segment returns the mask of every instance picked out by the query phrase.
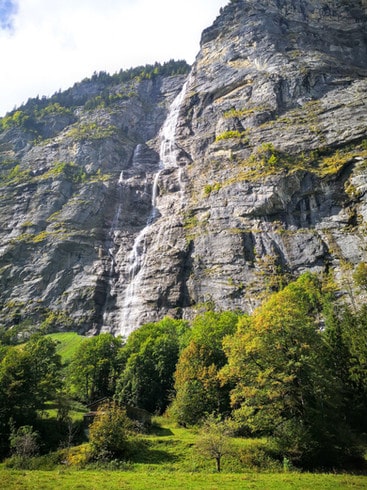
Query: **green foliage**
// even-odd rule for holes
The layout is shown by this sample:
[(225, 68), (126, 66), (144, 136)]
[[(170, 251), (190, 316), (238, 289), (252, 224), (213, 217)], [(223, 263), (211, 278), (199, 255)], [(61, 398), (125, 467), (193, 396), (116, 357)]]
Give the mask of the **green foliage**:
[(194, 228), (198, 226), (200, 222), (199, 221), (198, 217), (194, 214), (194, 212), (189, 211), (188, 213), (187, 211), (184, 221), (184, 227), (189, 230)]
[(271, 143), (264, 143), (259, 147), (258, 147), (251, 157), (251, 161), (255, 162), (262, 167), (275, 168), (280, 164), (281, 159), (281, 155), (279, 151), (275, 149), (274, 145)]
[(10, 348), (2, 360), (0, 367), (0, 386), (5, 404), (4, 411), (17, 420), (27, 419), (27, 416), (33, 414), (37, 409), (41, 409), (46, 401), (54, 396), (61, 383), (60, 374), (61, 362), (60, 358), (56, 353), (56, 345), (52, 340), (35, 334), (24, 346)]
[(223, 140), (234, 139), (238, 139), (244, 144), (248, 142), (248, 140), (247, 131), (229, 130), (216, 136), (215, 141), (218, 142)]
[(33, 427), (29, 426), (21, 426), (17, 429), (13, 428), (10, 435), (10, 448), (13, 454), (25, 462), (29, 458), (38, 454), (39, 450), (39, 434), (33, 430)]
[(101, 459), (126, 458), (129, 446), (128, 441), (128, 436), (131, 429), (131, 423), (124, 410), (116, 403), (109, 403), (101, 406), (94, 421), (89, 428), (89, 439), (91, 447), (92, 457), (96, 459)]
[(172, 394), (174, 382), (173, 377), (179, 355), (181, 339), (188, 328), (188, 322), (166, 318), (159, 322), (146, 324), (132, 333), (127, 340), (126, 345), (122, 348), (120, 356), (123, 361), (124, 367), (120, 377), (116, 391), (116, 395), (121, 403), (145, 409), (152, 413), (162, 413), (166, 408)]
[(52, 102), (40, 109), (35, 111), (35, 115), (39, 118), (43, 119), (44, 117), (51, 116), (71, 116), (73, 111), (69, 108), (63, 106), (57, 102), (52, 103)]
[(342, 169), (346, 163), (351, 160), (352, 156), (348, 152), (337, 150), (329, 155), (324, 156), (320, 158), (318, 165), (321, 176), (334, 175)]
[(225, 112), (224, 115), (225, 118), (243, 118), (252, 115), (257, 112), (260, 112), (266, 110), (266, 108), (262, 106), (257, 106), (253, 107), (248, 107), (240, 109), (237, 109), (233, 108), (228, 111)]
[(35, 334), (24, 346), (8, 347), (0, 363), (0, 454), (6, 452), (8, 448), (9, 424), (10, 419), (14, 420), (15, 427), (35, 422), (37, 410), (42, 410), (47, 400), (54, 397), (61, 384), (61, 366), (60, 357), (56, 354), (55, 343), (51, 340)]
[(325, 313), (325, 337), (328, 348), (328, 362), (340, 384), (342, 392), (342, 404), (340, 410), (348, 424), (356, 434), (367, 433), (367, 425), (365, 415), (365, 411), (367, 404), (367, 309), (365, 305), (357, 312), (353, 311), (348, 307), (338, 307), (332, 304), (328, 304)]
[(4, 465), (6, 469), (22, 470), (24, 475), (24, 470), (28, 470), (34, 472), (42, 470), (49, 474), (51, 470), (57, 470), (59, 466), (64, 460), (62, 452), (60, 451), (42, 455), (38, 455), (25, 458), (21, 458), (15, 455), (5, 461)]
[(360, 262), (362, 263), (359, 263), (355, 270), (353, 274), (353, 278), (356, 284), (360, 287), (365, 290), (367, 290), (367, 264), (364, 262)]
[[(73, 324), (72, 320), (64, 311), (60, 310), (55, 310), (45, 309), (44, 316), (39, 328), (44, 333), (51, 332), (61, 328), (72, 328)], [(35, 236), (33, 240), (33, 244), (39, 242), (46, 238), (50, 233), (44, 231)]]
[(53, 333), (46, 336), (50, 338), (56, 343), (56, 351), (61, 357), (62, 362), (64, 365), (69, 363), (75, 355), (80, 345), (86, 338), (80, 335), (75, 332), (60, 332), (58, 333)]
[[(95, 465), (121, 468), (121, 462), (110, 458), (127, 458), (135, 464), (165, 465), (177, 471), (181, 466), (190, 471), (208, 471), (210, 465), (205, 455), (217, 461), (219, 471), (222, 457), (226, 452), (224, 439), (230, 439), (232, 448), (223, 461), (228, 471), (259, 470), (278, 471), (281, 467), (288, 472), (296, 465), (305, 469), (318, 467), (355, 467), (362, 462), (363, 435), (367, 432), (365, 413), (367, 402), (367, 307), (356, 309), (338, 306), (332, 300), (333, 289), (327, 288), (313, 274), (305, 274), (272, 295), (250, 315), (210, 311), (195, 317), (190, 326), (185, 321), (166, 318), (160, 322), (145, 325), (131, 334), (125, 344), (108, 334), (86, 339), (70, 334), (35, 335), (24, 345), (0, 345), (0, 451), (4, 455), (10, 444), (9, 420), (14, 418), (13, 436), (21, 426), (31, 425), (41, 436), (43, 449), (57, 448), (61, 441), (68, 450), (64, 459), (85, 465), (92, 454)], [(92, 452), (73, 450), (76, 426), (73, 411), (74, 397), (89, 401), (106, 396), (121, 401), (101, 410), (101, 416), (113, 412), (98, 428)], [(162, 413), (172, 398), (173, 402), (168, 411), (182, 426), (170, 426), (169, 430), (155, 428), (156, 434), (136, 436), (133, 444), (125, 418), (118, 423), (119, 429), (111, 429), (115, 423), (114, 411), (124, 405), (142, 407), (152, 412)], [(229, 437), (218, 417), (234, 416), (236, 434), (268, 437), (269, 441), (249, 443), (242, 438)], [(204, 431), (182, 429), (183, 425), (197, 425), (206, 420)], [(7, 466), (24, 467), (20, 457), (14, 454)], [(27, 457), (27, 468), (45, 464), (33, 457)], [(177, 430), (184, 439), (184, 444), (171, 439)], [(49, 321), (55, 325), (60, 320), (49, 312)], [(72, 360), (66, 369), (61, 365), (60, 352), (64, 362)], [(9, 344), (14, 340), (0, 332), (2, 338)], [(16, 302), (7, 306), (18, 307)]]
[(106, 470), (102, 471), (98, 469), (47, 471), (26, 471), (2, 470), (2, 477), (3, 489), (24, 488), (25, 480), (30, 488), (49, 490), (54, 490), (58, 488), (62, 490), (79, 489), (108, 490), (121, 490), (126, 483), (132, 488), (139, 490), (191, 488), (190, 490), (211, 490), (215, 489), (228, 490), (238, 489), (271, 490), (319, 489), (326, 490), (344, 490), (349, 487), (358, 490), (365, 489), (365, 476), (361, 475), (309, 473), (288, 473), (284, 474), (251, 472), (241, 473), (211, 473), (207, 469), (203, 472), (191, 471), (155, 469), (150, 464), (138, 469), (126, 469), (122, 471)]
[(207, 457), (215, 460), (216, 464), (216, 469), (219, 473), (221, 470), (221, 464), (222, 458), (230, 453), (232, 449), (230, 442), (231, 429), (228, 423), (217, 417), (209, 416), (202, 424), (196, 444), (197, 451)]
[(10, 183), (18, 183), (26, 181), (29, 179), (30, 173), (28, 170), (24, 169), (21, 168), (19, 164), (17, 164), (11, 169), (7, 175), (1, 177), (5, 180)]
[[(183, 60), (171, 60), (163, 64), (158, 63), (122, 70), (111, 75), (103, 71), (94, 73), (93, 76), (75, 84), (72, 88), (53, 94), (50, 98), (44, 97), (31, 98), (18, 109), (11, 112), (0, 120), (0, 131), (14, 127), (22, 127), (36, 129), (37, 135), (37, 125), (50, 115), (54, 116), (72, 116), (76, 107), (85, 106), (87, 110), (99, 107), (106, 107), (115, 102), (131, 96), (131, 93), (124, 93), (116, 92), (115, 86), (122, 84), (132, 85), (146, 79), (153, 79), (159, 76), (171, 76), (187, 74), (191, 67)], [(87, 89), (94, 85), (98, 85), (98, 95), (92, 90)]]
[[(326, 177), (338, 174), (344, 167), (358, 156), (364, 158), (367, 156), (367, 152), (362, 140), (362, 143), (356, 143), (348, 145), (342, 146), (338, 148), (324, 146), (295, 156), (288, 161), (287, 166), (289, 170), (305, 169), (321, 177)], [(349, 192), (353, 195), (353, 187), (350, 187)]]
[[(1, 179), (8, 183), (14, 184), (33, 181), (34, 182), (43, 181), (49, 179), (57, 180), (60, 176), (76, 184), (86, 182), (88, 177), (83, 167), (77, 165), (73, 162), (61, 162), (55, 161), (51, 168), (42, 174), (34, 176), (28, 169), (22, 169), (18, 163), (7, 172), (2, 174)], [(103, 180), (107, 177), (98, 172), (94, 175), (89, 176), (90, 179)]]
[(319, 317), (322, 301), (320, 286), (317, 279), (309, 274), (305, 274), (276, 294), (255, 311), (252, 317), (246, 318), (239, 324), (238, 332), (225, 340), (225, 348), (228, 358), (228, 364), (222, 371), (222, 379), (227, 382), (231, 381), (236, 385), (230, 394), (235, 417), (252, 433), (261, 433), (274, 436), (282, 453), (294, 463), (304, 467), (339, 464), (351, 449), (350, 442), (346, 436), (347, 429), (340, 412), (340, 387), (327, 361), (327, 350), (320, 331)]
[(218, 377), (218, 372), (226, 362), (226, 357), (222, 348), (222, 340), (226, 336), (234, 333), (238, 318), (237, 314), (230, 312), (224, 312), (218, 313), (210, 311), (196, 317), (193, 322), (189, 343), (181, 353), (175, 373), (175, 383), (176, 397), (170, 409), (170, 413), (182, 424), (195, 424), (208, 414), (213, 413), (219, 414), (226, 413), (229, 409), (228, 386), (221, 386)]
[(22, 127), (26, 126), (27, 122), (29, 122), (30, 118), (24, 111), (18, 110), (0, 119), (1, 127), (2, 131), (10, 129), (14, 127)]
[(205, 196), (209, 196), (212, 192), (218, 192), (221, 188), (221, 184), (217, 182), (218, 183), (213, 184), (209, 184), (205, 185), (204, 190), (204, 192)]
[[(278, 451), (274, 448), (272, 442), (264, 438), (258, 439), (256, 438), (246, 439), (247, 444), (240, 447), (239, 450), (239, 458), (241, 463), (247, 470), (254, 471), (280, 472), (281, 468), (280, 459)], [(292, 464), (288, 461), (288, 470)], [(286, 471), (284, 465), (282, 470)]]
[[(222, 183), (223, 187), (242, 181), (257, 181), (280, 172), (289, 172), (306, 171), (314, 174), (322, 178), (326, 178), (335, 176), (347, 165), (355, 161), (356, 158), (365, 159), (367, 156), (367, 152), (364, 141), (340, 146), (339, 148), (323, 146), (298, 153), (287, 153), (275, 147), (272, 142), (266, 142), (254, 149), (251, 155), (247, 158), (241, 161), (237, 161), (237, 165), (233, 167), (231, 177)], [(345, 187), (346, 192), (354, 199), (358, 197), (357, 189), (347, 181)], [(284, 117), (273, 123), (284, 122)], [(233, 159), (230, 155), (229, 160)]]
[(68, 382), (70, 383), (73, 394), (79, 399), (86, 402), (90, 402), (106, 396), (110, 396), (114, 393), (116, 380), (119, 371), (118, 352), (122, 345), (121, 339), (113, 337), (111, 334), (105, 333), (97, 336), (85, 339), (79, 346), (74, 356), (71, 361), (69, 368)]
[(37, 181), (50, 179), (57, 180), (61, 176), (67, 180), (75, 184), (97, 182), (101, 182), (109, 179), (109, 174), (102, 174), (101, 169), (98, 169), (95, 173), (87, 174), (84, 168), (80, 166), (73, 162), (62, 162), (56, 161), (50, 169), (41, 175), (33, 178)]
[(93, 140), (98, 140), (112, 137), (116, 134), (117, 128), (112, 125), (104, 126), (100, 125), (96, 122), (92, 122), (88, 123), (80, 123), (74, 126), (68, 131), (67, 135), (71, 138), (78, 140), (86, 140), (84, 139)]
[(266, 296), (269, 292), (273, 293), (278, 291), (284, 288), (289, 282), (291, 278), (289, 273), (285, 270), (282, 264), (278, 255), (272, 254), (265, 254), (267, 255), (256, 256), (256, 263), (259, 269), (257, 273), (258, 278), (261, 282), (261, 286)]

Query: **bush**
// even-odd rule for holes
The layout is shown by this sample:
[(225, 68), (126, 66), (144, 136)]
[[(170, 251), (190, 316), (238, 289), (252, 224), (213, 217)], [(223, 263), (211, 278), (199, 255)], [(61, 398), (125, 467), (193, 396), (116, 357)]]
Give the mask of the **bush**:
[(5, 461), (5, 467), (15, 469), (40, 470), (47, 471), (55, 469), (59, 465), (63, 463), (64, 459), (64, 454), (61, 450), (56, 452), (51, 453), (44, 455), (25, 458), (18, 456), (13, 456)]
[(33, 427), (29, 426), (21, 426), (16, 431), (14, 427), (11, 432), (10, 439), (10, 447), (13, 454), (19, 458), (24, 459), (37, 455), (39, 451), (39, 445), (38, 440), (39, 436), (37, 432), (33, 431)]
[(281, 456), (268, 441), (253, 439), (247, 447), (239, 449), (239, 458), (243, 466), (247, 469), (255, 471), (279, 471), (281, 468)]
[(355, 282), (361, 289), (366, 290), (367, 290), (367, 264), (364, 262), (360, 262), (362, 263), (359, 263), (355, 270), (353, 274), (353, 278)]
[(89, 437), (91, 449), (91, 454), (93, 459), (111, 460), (115, 458), (122, 458), (127, 455), (129, 444), (128, 439), (131, 429), (131, 422), (126, 413), (117, 403), (108, 403), (102, 405), (94, 421), (89, 428)]

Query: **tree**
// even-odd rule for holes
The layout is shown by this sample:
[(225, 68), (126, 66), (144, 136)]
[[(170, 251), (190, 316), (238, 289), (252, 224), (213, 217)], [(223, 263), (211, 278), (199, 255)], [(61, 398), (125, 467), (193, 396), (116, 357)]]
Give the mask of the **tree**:
[(319, 464), (333, 464), (348, 451), (345, 425), (339, 416), (340, 398), (340, 385), (327, 362), (326, 347), (323, 340), (320, 318), (322, 298), (319, 282), (316, 277), (310, 274), (305, 274), (281, 291), (272, 295), (269, 300), (257, 309), (252, 316), (245, 319), (240, 323), (237, 333), (231, 338), (226, 339), (225, 348), (228, 358), (228, 364), (221, 373), (222, 378), (226, 383), (230, 380), (236, 384), (231, 393), (231, 401), (236, 419), (254, 434), (267, 434), (275, 437), (282, 453), (296, 464), (303, 466), (311, 466)]
[(366, 433), (367, 425), (365, 414), (367, 405), (367, 307), (363, 305), (358, 312), (347, 306), (330, 305), (325, 314), (325, 329), (324, 336), (328, 350), (328, 361), (341, 386), (343, 406), (341, 408), (344, 418), (356, 433)]
[(131, 423), (127, 416), (125, 411), (116, 402), (103, 404), (99, 409), (97, 416), (89, 428), (89, 439), (91, 446), (92, 454), (95, 458), (104, 459), (122, 458), (127, 455), (128, 447), (128, 437), (131, 430)]
[(166, 409), (173, 391), (174, 381), (173, 377), (179, 355), (181, 339), (188, 328), (188, 322), (166, 318), (159, 322), (146, 324), (131, 334), (121, 352), (124, 368), (120, 377), (116, 391), (116, 397), (123, 404), (146, 409), (152, 413), (161, 413)]
[(14, 455), (18, 456), (21, 460), (25, 460), (31, 457), (36, 456), (39, 452), (39, 445), (38, 441), (39, 437), (38, 433), (33, 430), (33, 427), (29, 426), (22, 426), (17, 429), (13, 428), (11, 432), (10, 439), (10, 447)]
[(9, 436), (9, 421), (12, 417), (15, 427), (33, 423), (37, 416), (37, 410), (42, 410), (46, 401), (54, 399), (57, 391), (61, 385), (61, 358), (56, 352), (56, 344), (52, 339), (35, 334), (24, 346), (9, 347), (0, 363), (0, 453), (5, 454), (9, 448), (8, 440)]
[(226, 364), (226, 358), (222, 346), (223, 338), (228, 335), (234, 333), (238, 319), (238, 315), (232, 312), (222, 312), (218, 313), (210, 311), (196, 317), (193, 322), (189, 344), (181, 353), (175, 373), (175, 382), (176, 396), (170, 410), (179, 423), (194, 425), (210, 413), (225, 414), (229, 409), (229, 386), (221, 385), (218, 375), (219, 370)]
[(31, 384), (28, 388), (31, 392), (32, 398), (37, 409), (41, 409), (46, 401), (55, 398), (57, 392), (60, 388), (62, 384), (61, 375), (61, 356), (56, 351), (57, 343), (51, 338), (36, 334), (25, 344), (24, 350), (26, 354), (29, 354), (30, 359), (30, 363), (28, 367), (31, 377)]
[(69, 371), (69, 382), (76, 395), (83, 401), (88, 402), (114, 394), (116, 382), (119, 371), (118, 353), (122, 345), (122, 340), (108, 333), (104, 333), (87, 339), (81, 343), (70, 364)]
[(224, 456), (230, 453), (232, 448), (230, 438), (231, 431), (228, 423), (212, 415), (211, 414), (204, 422), (199, 432), (196, 444), (196, 448), (199, 453), (209, 458), (215, 459), (217, 472), (221, 472), (221, 463)]
[(13, 417), (15, 421), (23, 422), (33, 418), (36, 411), (42, 409), (46, 401), (54, 398), (61, 384), (61, 358), (56, 352), (56, 343), (50, 338), (35, 335), (22, 347), (15, 347), (9, 348), (0, 365), (0, 389), (5, 410), (8, 414), (8, 418)]

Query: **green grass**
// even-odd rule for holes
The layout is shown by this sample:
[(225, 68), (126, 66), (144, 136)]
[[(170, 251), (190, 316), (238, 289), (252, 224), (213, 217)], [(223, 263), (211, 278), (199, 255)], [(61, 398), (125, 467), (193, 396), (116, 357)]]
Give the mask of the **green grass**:
[[(269, 445), (266, 439), (245, 439), (237, 438), (233, 440), (235, 453), (223, 457), (222, 473), (216, 473), (214, 462), (199, 455), (195, 449), (197, 430), (178, 427), (166, 418), (156, 416), (151, 432), (138, 437), (126, 463), (112, 461), (108, 470), (102, 466), (83, 466), (75, 466), (71, 464), (82, 464), (88, 449), (88, 443), (70, 449), (69, 456), (62, 456), (64, 461), (66, 457), (70, 465), (60, 465), (51, 470), (16, 470), (0, 465), (0, 488), (6, 490), (54, 490), (100, 490), (128, 489), (141, 490), (182, 489), (219, 490), (226, 489), (297, 490), (310, 490), (367, 489), (367, 480), (365, 476), (345, 474), (318, 474), (284, 471), (280, 463), (276, 467), (256, 470), (255, 466), (247, 459), (251, 451), (262, 457), (261, 451)], [(243, 454), (240, 462), (238, 454)]]
[(68, 363), (76, 352), (79, 346), (86, 338), (74, 332), (68, 332), (62, 333), (52, 333), (47, 336), (58, 342), (56, 350), (61, 357), (64, 364)]
[(162, 489), (199, 489), (218, 490), (227, 489), (296, 490), (294, 489), (310, 490), (367, 489), (367, 481), (365, 477), (347, 475), (286, 473), (280, 474), (254, 473), (230, 474), (170, 472), (164, 471), (155, 472), (150, 469), (143, 471), (103, 471), (73, 470), (63, 469), (59, 471), (28, 471), (0, 470), (1, 488), (5, 490), (51, 490), (55, 489), (64, 490), (93, 490), (104, 489), (108, 490), (123, 489), (145, 490)]

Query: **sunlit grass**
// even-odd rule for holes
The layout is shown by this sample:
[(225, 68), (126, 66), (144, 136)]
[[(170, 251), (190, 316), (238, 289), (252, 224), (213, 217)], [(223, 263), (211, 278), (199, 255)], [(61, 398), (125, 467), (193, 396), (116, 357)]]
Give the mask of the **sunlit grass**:
[(281, 466), (259, 470), (251, 466), (254, 462), (248, 458), (251, 452), (261, 457), (268, 443), (267, 439), (234, 439), (234, 453), (223, 458), (222, 472), (217, 474), (214, 462), (206, 459), (197, 452), (195, 445), (198, 435), (198, 430), (181, 427), (164, 417), (154, 417), (151, 433), (139, 435), (127, 462), (111, 463), (113, 470), (107, 470), (102, 466), (82, 467), (86, 460), (85, 453), (88, 449), (88, 443), (70, 449), (70, 457), (66, 458), (70, 465), (57, 465), (53, 471), (33, 470), (14, 470), (0, 465), (0, 489), (51, 490), (55, 489), (62, 490), (100, 490), (129, 489), (140, 490), (181, 489), (220, 490), (224, 489), (299, 490), (317, 490), (362, 489), (367, 488), (367, 479), (363, 476), (344, 474), (315, 474), (286, 471)]
[(65, 469), (58, 471), (16, 471), (12, 470), (0, 471), (1, 483), (1, 488), (5, 490), (21, 489), (28, 490), (52, 490), (56, 489), (65, 490), (102, 490), (129, 489), (140, 490), (183, 489), (187, 490), (200, 489), (214, 490), (231, 489), (291, 490), (339, 490), (351, 488), (356, 489), (366, 489), (366, 478), (360, 476), (323, 474), (304, 474), (292, 473), (274, 474), (245, 472), (241, 474), (235, 474), (223, 473), (219, 474), (203, 472), (197, 473), (146, 470), (136, 471), (104, 471), (72, 470)]
[(62, 361), (66, 365), (72, 358), (76, 352), (79, 346), (86, 338), (74, 332), (62, 332), (58, 333), (52, 333), (47, 336), (58, 342), (57, 343), (56, 352), (61, 355)]

